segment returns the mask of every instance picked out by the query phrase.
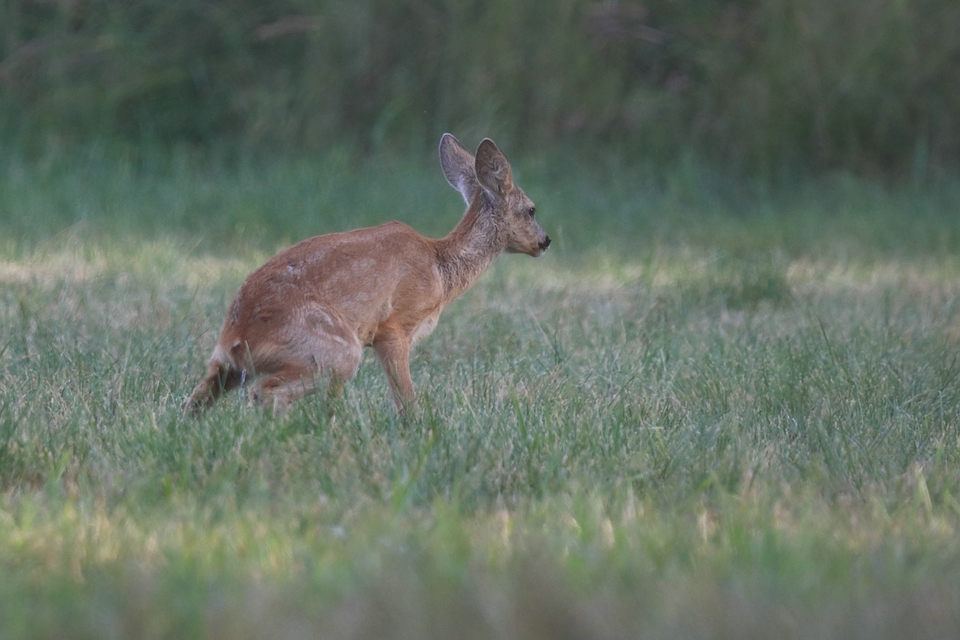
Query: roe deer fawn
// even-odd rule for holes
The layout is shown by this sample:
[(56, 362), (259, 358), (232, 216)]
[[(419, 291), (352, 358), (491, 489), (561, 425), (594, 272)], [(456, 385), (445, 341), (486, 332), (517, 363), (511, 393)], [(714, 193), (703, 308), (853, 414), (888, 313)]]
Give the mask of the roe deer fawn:
[(196, 415), (211, 405), (222, 392), (236, 387), (252, 376), (263, 375), (252, 387), (251, 396), (258, 404), (271, 404), (276, 412), (315, 388), (318, 377), (326, 379), (333, 395), (357, 374), (364, 346), (373, 346), (387, 376), (396, 406), (401, 413), (414, 407), (415, 396), (409, 368), (410, 347), (433, 330), (444, 307), (468, 289), (499, 254), (505, 251), (539, 257), (550, 245), (550, 239), (535, 218), (535, 205), (513, 181), (510, 164), (491, 139), (483, 139), (474, 158), (453, 135), (444, 134), (438, 150), (445, 179), (460, 193), (468, 206), (460, 222), (445, 238), (434, 240), (422, 236), (405, 224), (391, 221), (376, 227), (312, 237), (280, 252), (246, 278), (232, 303), (217, 344), (207, 364), (207, 374), (190, 395), (185, 411)]

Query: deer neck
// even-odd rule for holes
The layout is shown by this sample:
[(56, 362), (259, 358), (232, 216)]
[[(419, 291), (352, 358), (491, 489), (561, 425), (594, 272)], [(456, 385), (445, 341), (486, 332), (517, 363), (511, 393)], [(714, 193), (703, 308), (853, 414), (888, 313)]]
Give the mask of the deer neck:
[(488, 210), (482, 197), (476, 197), (457, 226), (445, 237), (437, 241), (438, 267), (443, 280), (446, 297), (449, 302), (471, 287), (492, 262), (505, 248), (493, 213)]

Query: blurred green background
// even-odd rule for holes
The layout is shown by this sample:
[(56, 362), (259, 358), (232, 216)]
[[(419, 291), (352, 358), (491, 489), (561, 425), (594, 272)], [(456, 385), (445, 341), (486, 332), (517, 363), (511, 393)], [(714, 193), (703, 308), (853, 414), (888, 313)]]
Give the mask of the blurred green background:
[(248, 150), (310, 152), (336, 146), (366, 152), (426, 153), (448, 129), (469, 140), (489, 134), (516, 153), (544, 151), (561, 145), (671, 165), (689, 156), (748, 175), (771, 176), (841, 170), (863, 175), (911, 179), (955, 168), (960, 142), (960, 4), (953, 0), (705, 0), (699, 1), (487, 0), (1, 0), (0, 5), (0, 142), (27, 151), (104, 139), (122, 145), (235, 145)]

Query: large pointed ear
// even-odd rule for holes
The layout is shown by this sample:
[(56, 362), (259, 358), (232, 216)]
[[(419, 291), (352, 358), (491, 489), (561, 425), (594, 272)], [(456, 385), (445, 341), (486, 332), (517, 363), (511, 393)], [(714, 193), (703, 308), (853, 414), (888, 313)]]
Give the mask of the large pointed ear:
[(481, 186), (491, 195), (498, 198), (512, 185), (512, 172), (509, 164), (505, 157), (491, 139), (487, 138), (480, 143), (476, 156), (475, 169), (477, 178)]
[(451, 134), (445, 133), (440, 140), (439, 153), (442, 170), (449, 184), (459, 191), (467, 204), (470, 204), (479, 186), (474, 167), (475, 161), (473, 155)]

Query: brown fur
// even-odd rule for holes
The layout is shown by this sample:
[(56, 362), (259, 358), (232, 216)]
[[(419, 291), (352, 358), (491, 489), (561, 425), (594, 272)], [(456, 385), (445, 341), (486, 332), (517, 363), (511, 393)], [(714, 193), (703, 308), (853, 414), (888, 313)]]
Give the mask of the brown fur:
[(317, 378), (327, 378), (333, 394), (356, 375), (364, 346), (373, 346), (388, 378), (397, 408), (403, 412), (416, 400), (408, 365), (411, 346), (432, 331), (444, 307), (470, 287), (498, 254), (504, 251), (540, 256), (551, 241), (533, 217), (534, 205), (513, 181), (509, 163), (491, 140), (485, 138), (474, 157), (451, 134), (444, 134), (440, 146), (441, 167), (449, 183), (461, 193), (468, 207), (460, 223), (443, 239), (427, 239), (402, 222), (391, 222), (370, 228), (313, 237), (281, 251), (247, 278), (231, 305), (219, 339), (207, 366), (207, 373), (187, 400), (186, 410), (196, 415), (211, 405), (221, 392), (237, 387), (247, 379), (262, 375), (252, 388), (253, 400), (280, 410), (315, 387)]

